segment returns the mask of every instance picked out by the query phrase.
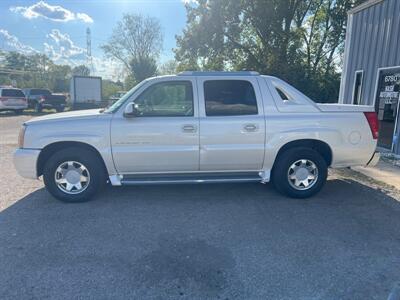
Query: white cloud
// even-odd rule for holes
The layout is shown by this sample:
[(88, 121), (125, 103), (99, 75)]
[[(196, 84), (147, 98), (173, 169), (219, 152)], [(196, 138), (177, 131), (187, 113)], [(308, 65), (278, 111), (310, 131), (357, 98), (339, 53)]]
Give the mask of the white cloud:
[[(52, 29), (50, 33), (47, 36), (47, 40), (44, 44), (44, 51), (56, 64), (67, 64), (73, 66), (84, 64), (85, 65), (87, 64), (86, 49), (75, 44), (67, 33), (63, 33), (56, 29)], [(102, 78), (117, 80), (123, 77), (124, 73), (123, 72), (124, 69), (122, 65), (113, 61), (94, 56), (92, 58), (94, 71), (94, 75), (104, 77)]]
[(0, 29), (0, 45), (2, 45), (2, 50), (9, 51), (16, 51), (20, 53), (27, 54), (27, 55), (32, 54), (38, 53), (38, 51), (34, 49), (34, 48), (19, 41), (19, 39), (15, 36), (11, 34), (6, 30), (4, 29)]
[(50, 33), (46, 36), (50, 41), (44, 43), (44, 50), (47, 55), (54, 60), (67, 59), (86, 59), (86, 49), (78, 46), (74, 44), (70, 37), (67, 33), (63, 34), (57, 29), (52, 29)]
[(93, 57), (94, 75), (103, 77), (105, 79), (111, 79), (115, 81), (119, 80), (123, 80), (124, 79), (126, 75), (126, 71), (124, 67), (121, 63), (107, 59), (106, 59), (99, 57)]
[(79, 19), (86, 23), (93, 23), (93, 19), (88, 15), (84, 13), (77, 13), (76, 15), (77, 19)]
[(66, 22), (71, 21), (78, 20), (82, 21), (86, 23), (93, 23), (93, 19), (88, 15), (84, 13), (75, 13), (61, 6), (54, 5), (54, 6), (47, 3), (43, 1), (40, 1), (30, 6), (24, 6), (10, 7), (10, 11), (22, 14), (25, 18), (32, 19), (38, 18), (40, 17), (54, 21), (61, 22)]
[(187, 4), (191, 5), (189, 4), (198, 4), (198, 1), (196, 0), (181, 0), (185, 5)]

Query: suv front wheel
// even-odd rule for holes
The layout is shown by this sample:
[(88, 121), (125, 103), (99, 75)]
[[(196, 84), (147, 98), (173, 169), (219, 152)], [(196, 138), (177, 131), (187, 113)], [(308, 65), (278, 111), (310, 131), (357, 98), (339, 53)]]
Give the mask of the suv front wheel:
[(327, 179), (327, 164), (323, 157), (316, 151), (310, 148), (291, 148), (279, 155), (272, 171), (272, 180), (275, 187), (278, 191), (288, 196), (295, 198), (305, 198), (313, 196), (320, 191)]
[(102, 187), (106, 181), (106, 175), (101, 161), (93, 151), (77, 147), (71, 147), (59, 151), (53, 154), (45, 164), (43, 174), (44, 182), (47, 189), (55, 198), (65, 202), (82, 202), (90, 200)]

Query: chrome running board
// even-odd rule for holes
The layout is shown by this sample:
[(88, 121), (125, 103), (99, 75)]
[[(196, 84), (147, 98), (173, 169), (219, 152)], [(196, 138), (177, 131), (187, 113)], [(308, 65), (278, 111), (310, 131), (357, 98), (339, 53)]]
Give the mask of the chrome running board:
[[(263, 180), (257, 172), (245, 172), (241, 173), (200, 173), (196, 174), (192, 173), (188, 174), (167, 174), (157, 175), (151, 174), (129, 175), (123, 175), (120, 181), (121, 185), (148, 185), (155, 184), (153, 185), (162, 184), (188, 184), (211, 183), (245, 182), (260, 182)], [(120, 185), (118, 184), (112, 184), (115, 185)]]

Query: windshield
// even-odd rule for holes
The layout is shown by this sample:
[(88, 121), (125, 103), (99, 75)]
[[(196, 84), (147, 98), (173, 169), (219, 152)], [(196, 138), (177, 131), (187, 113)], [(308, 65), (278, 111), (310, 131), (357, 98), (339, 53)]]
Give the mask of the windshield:
[(50, 91), (45, 89), (31, 89), (30, 94), (33, 95), (51, 95)]
[(104, 112), (107, 113), (113, 113), (117, 111), (131, 96), (135, 91), (145, 84), (148, 80), (145, 80), (135, 86), (129, 91), (121, 98), (112, 104), (110, 107), (106, 108)]

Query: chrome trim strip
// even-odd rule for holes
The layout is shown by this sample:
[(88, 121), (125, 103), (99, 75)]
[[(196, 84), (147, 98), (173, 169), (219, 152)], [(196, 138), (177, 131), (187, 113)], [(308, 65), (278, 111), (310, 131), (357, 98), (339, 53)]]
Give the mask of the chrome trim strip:
[(189, 184), (212, 183), (222, 183), (245, 182), (261, 182), (261, 178), (229, 178), (225, 179), (222, 178), (218, 179), (186, 179), (188, 180), (183, 179), (159, 180), (123, 180), (121, 181), (122, 185), (147, 185), (168, 184)]

